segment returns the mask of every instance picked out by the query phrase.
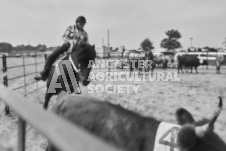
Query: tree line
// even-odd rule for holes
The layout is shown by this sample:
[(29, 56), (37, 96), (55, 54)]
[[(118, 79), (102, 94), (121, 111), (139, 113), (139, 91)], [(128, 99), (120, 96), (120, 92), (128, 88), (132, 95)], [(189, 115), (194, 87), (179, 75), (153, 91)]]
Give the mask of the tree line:
[(12, 44), (5, 42), (1, 42), (0, 45), (0, 52), (6, 52), (11, 53), (13, 51), (20, 51), (29, 50), (34, 51), (43, 52), (47, 50), (47, 46), (43, 44), (38, 44), (37, 46), (27, 45), (22, 45), (24, 44), (16, 46), (12, 46)]
[[(182, 36), (178, 30), (171, 29), (173, 30), (169, 30), (165, 32), (165, 33), (167, 37), (162, 40), (160, 44), (160, 47), (164, 48), (168, 51), (170, 50), (174, 50), (178, 48), (182, 48), (182, 46), (180, 42), (179, 41), (179, 40)], [(145, 51), (149, 50), (154, 49), (153, 43), (151, 42), (149, 38), (144, 39), (141, 43), (141, 48)], [(204, 47), (203, 47), (206, 51), (211, 52), (216, 52), (219, 51), (215, 48), (210, 47), (206, 46)], [(201, 52), (202, 50), (202, 48), (194, 48), (193, 50), (189, 48), (188, 47), (188, 51), (192, 51)]]
[[(181, 48), (182, 45), (181, 44), (179, 41), (180, 38), (182, 37), (179, 31), (172, 29), (173, 30), (169, 30), (164, 33), (168, 36), (162, 40), (160, 44), (161, 47), (166, 49), (169, 50), (173, 50), (179, 48)], [(153, 43), (151, 42), (149, 38), (144, 39), (141, 43), (141, 48), (145, 51), (149, 50), (154, 49)]]
[[(178, 48), (181, 48), (182, 46), (179, 40), (182, 36), (178, 30), (171, 29), (171, 30), (166, 31), (165, 33), (167, 37), (162, 40), (160, 44), (161, 47), (166, 49), (167, 51), (172, 50), (174, 50)], [(25, 45), (12, 46), (10, 43), (2, 42), (0, 44), (0, 52), (7, 52), (9, 53), (13, 51), (20, 51), (29, 50), (43, 52), (47, 50), (48, 49), (46, 45), (42, 44), (38, 44), (37, 46)], [(145, 51), (149, 50), (154, 49), (154, 48), (153, 44), (149, 38), (145, 38), (141, 43), (141, 48)], [(207, 46), (203, 48), (210, 52), (217, 52), (218, 50), (214, 48), (208, 47)], [(197, 51), (201, 51), (201, 48), (194, 48), (196, 52)], [(110, 50), (112, 51), (116, 51), (119, 49), (117, 48), (114, 50), (112, 48)], [(192, 51), (189, 47), (188, 50), (188, 51)], [(125, 51), (124, 49), (123, 51)]]

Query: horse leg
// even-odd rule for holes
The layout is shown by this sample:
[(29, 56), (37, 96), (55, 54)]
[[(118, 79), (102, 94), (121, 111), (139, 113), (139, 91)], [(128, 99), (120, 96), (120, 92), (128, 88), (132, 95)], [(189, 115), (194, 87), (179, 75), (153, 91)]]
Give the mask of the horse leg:
[(53, 93), (48, 93), (46, 92), (44, 105), (43, 106), (44, 109), (47, 109), (48, 108), (48, 104), (50, 100), (53, 95)]

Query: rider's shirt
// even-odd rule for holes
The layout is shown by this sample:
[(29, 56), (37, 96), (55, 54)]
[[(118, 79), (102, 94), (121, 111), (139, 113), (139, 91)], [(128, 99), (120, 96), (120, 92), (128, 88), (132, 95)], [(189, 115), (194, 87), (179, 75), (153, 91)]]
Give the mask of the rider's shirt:
[(88, 36), (87, 32), (83, 29), (82, 30), (78, 30), (76, 27), (76, 25), (72, 25), (68, 27), (65, 32), (63, 36), (63, 40), (66, 42), (69, 42), (71, 40), (75, 40), (76, 42), (80, 42), (89, 43), (88, 40)]

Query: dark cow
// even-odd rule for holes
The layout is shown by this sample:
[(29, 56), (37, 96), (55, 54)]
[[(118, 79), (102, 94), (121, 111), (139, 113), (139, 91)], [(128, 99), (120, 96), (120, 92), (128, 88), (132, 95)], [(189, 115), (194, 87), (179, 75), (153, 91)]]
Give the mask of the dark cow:
[(205, 64), (206, 66), (207, 62), (206, 60), (201, 60), (196, 56), (198, 55), (188, 55), (184, 54), (186, 55), (180, 55), (182, 56), (178, 55), (177, 58), (178, 70), (178, 74), (180, 70), (181, 70), (183, 74), (183, 70), (182, 68), (183, 66), (187, 68), (190, 68), (191, 70), (191, 74), (192, 72), (192, 68), (194, 67), (196, 71), (196, 73), (198, 73), (197, 68), (199, 65), (203, 65)]
[[(155, 142), (158, 131), (158, 127), (165, 122), (162, 122), (152, 117), (145, 117), (138, 114), (134, 112), (128, 110), (118, 105), (113, 104), (109, 102), (103, 101), (97, 98), (86, 96), (78, 95), (80, 96), (64, 95), (60, 95), (58, 101), (53, 107), (53, 111), (57, 114), (77, 125), (85, 129), (95, 135), (99, 136), (102, 140), (107, 142), (115, 146), (120, 149), (127, 151), (153, 151), (156, 146), (154, 144), (162, 142), (163, 146), (167, 145), (171, 147), (171, 150), (180, 149), (180, 151), (226, 151), (226, 145), (223, 141), (214, 131), (214, 124), (222, 108), (222, 99), (220, 98), (219, 108), (214, 114), (212, 118), (208, 120), (204, 120), (197, 122), (193, 119), (192, 115), (185, 109), (181, 108), (176, 111), (176, 118), (181, 127), (178, 128), (176, 133), (177, 139), (174, 138), (174, 134), (171, 135), (171, 139), (173, 138), (176, 142), (168, 142), (163, 139), (170, 133), (165, 133), (160, 140), (160, 139)], [(55, 151), (58, 149), (49, 143), (47, 150), (50, 151)]]

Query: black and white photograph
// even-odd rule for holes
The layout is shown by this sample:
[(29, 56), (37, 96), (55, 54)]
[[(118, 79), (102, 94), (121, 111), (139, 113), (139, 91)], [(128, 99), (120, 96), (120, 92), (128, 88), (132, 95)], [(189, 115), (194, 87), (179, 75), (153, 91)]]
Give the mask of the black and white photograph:
[(0, 140), (0, 151), (226, 151), (226, 39), (226, 0), (198, 0), (88, 0), (0, 0)]

